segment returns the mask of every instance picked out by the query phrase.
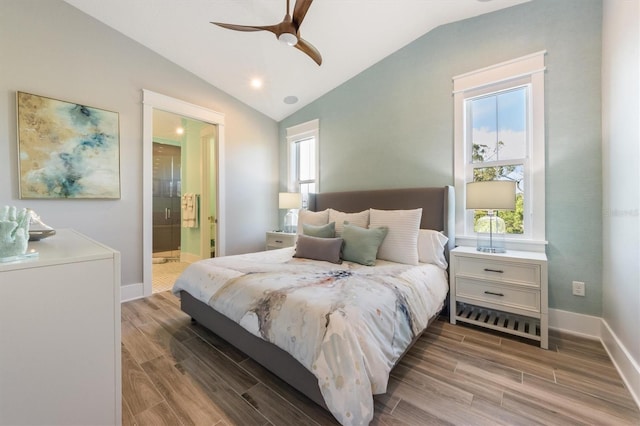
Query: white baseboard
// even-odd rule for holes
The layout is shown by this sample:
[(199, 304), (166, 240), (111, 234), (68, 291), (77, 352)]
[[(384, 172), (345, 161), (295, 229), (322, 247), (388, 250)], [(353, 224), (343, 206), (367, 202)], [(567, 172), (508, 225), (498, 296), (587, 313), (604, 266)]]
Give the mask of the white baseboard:
[(555, 329), (582, 336), (588, 338), (600, 340), (601, 336), (600, 334), (602, 318), (593, 316), (555, 309), (549, 309), (548, 315), (549, 323), (549, 327)]
[(125, 285), (121, 287), (121, 302), (124, 302), (144, 297), (144, 287), (143, 283), (137, 283), (133, 284)]
[(549, 309), (549, 327), (573, 334), (588, 338), (600, 340), (625, 384), (640, 409), (640, 367), (638, 363), (632, 356), (603, 318), (555, 309)]
[(622, 342), (618, 338), (606, 321), (602, 318), (601, 325), (601, 340), (614, 365), (622, 377), (622, 378), (639, 408), (640, 408), (640, 365), (633, 358)]

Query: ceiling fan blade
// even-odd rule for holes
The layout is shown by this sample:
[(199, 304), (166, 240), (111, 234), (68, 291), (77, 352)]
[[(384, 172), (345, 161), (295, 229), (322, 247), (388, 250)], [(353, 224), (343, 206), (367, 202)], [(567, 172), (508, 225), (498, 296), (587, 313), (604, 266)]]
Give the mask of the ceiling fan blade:
[(275, 25), (263, 26), (242, 25), (214, 22), (211, 23), (226, 29), (246, 32), (267, 31), (272, 32), (280, 40), (292, 44), (297, 37), (297, 43), (293, 46), (308, 55), (311, 59), (319, 65), (322, 65), (322, 57), (318, 50), (312, 45), (299, 37), (300, 32), (299, 27), (306, 15), (309, 8), (314, 0), (296, 0), (292, 18), (289, 14), (289, 8), (290, 0), (287, 0), (287, 12), (283, 21)]
[(319, 65), (323, 64), (322, 63), (322, 57), (318, 50), (312, 45), (299, 37), (297, 45), (293, 46), (306, 54)]
[(212, 24), (228, 29), (239, 31), (249, 32), (258, 31), (269, 31), (275, 33), (277, 29), (278, 25), (260, 26), (252, 26), (232, 24), (225, 23), (211, 22)]
[(294, 8), (292, 20), (296, 28), (299, 29), (300, 26), (305, 17), (307, 12), (313, 1), (314, 0), (296, 0), (295, 6)]

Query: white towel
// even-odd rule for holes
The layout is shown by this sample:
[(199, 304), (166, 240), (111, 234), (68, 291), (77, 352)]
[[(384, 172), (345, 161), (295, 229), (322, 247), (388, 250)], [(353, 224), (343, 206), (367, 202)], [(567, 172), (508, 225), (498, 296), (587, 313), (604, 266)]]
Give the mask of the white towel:
[(192, 193), (185, 193), (182, 197), (181, 203), (182, 211), (182, 226), (186, 228), (197, 228), (198, 226), (199, 195)]

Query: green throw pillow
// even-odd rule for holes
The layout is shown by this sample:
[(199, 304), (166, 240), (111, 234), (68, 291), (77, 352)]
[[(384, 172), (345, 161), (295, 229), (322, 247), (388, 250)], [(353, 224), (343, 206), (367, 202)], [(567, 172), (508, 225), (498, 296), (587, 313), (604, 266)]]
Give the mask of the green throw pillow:
[(375, 266), (377, 252), (379, 247), (382, 243), (386, 236), (388, 231), (388, 227), (383, 227), (368, 229), (352, 225), (345, 223), (342, 235), (344, 241), (343, 254), (342, 256), (343, 260), (354, 262), (368, 266)]
[(331, 222), (325, 225), (318, 225), (304, 224), (302, 225), (303, 229), (303, 234), (305, 235), (322, 238), (335, 238), (335, 222)]

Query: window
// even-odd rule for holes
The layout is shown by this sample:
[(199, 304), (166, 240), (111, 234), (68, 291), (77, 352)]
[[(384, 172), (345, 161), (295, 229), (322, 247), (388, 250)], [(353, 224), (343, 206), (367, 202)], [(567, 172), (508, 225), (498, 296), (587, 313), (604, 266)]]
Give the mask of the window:
[[(525, 233), (524, 204), (526, 182), (525, 171), (528, 167), (527, 149), (529, 121), (527, 111), (529, 86), (524, 86), (465, 99), (466, 120), (465, 135), (465, 149), (472, 152), (467, 153), (466, 174), (466, 182), (471, 181), (509, 180), (516, 182), (516, 211), (499, 211), (497, 215), (505, 221), (506, 234), (520, 235)], [(473, 222), (469, 225), (476, 232), (487, 232), (479, 227), (478, 220), (486, 215), (486, 211), (476, 210), (468, 219)]]
[(300, 192), (302, 195), (302, 208), (308, 207), (308, 194), (319, 192), (318, 177), (319, 166), (318, 168), (319, 120), (313, 120), (308, 122), (288, 128), (287, 129), (288, 161), (288, 192)]
[(516, 182), (516, 209), (512, 211), (501, 211), (497, 214), (505, 220), (507, 237), (514, 249), (514, 242), (544, 243), (545, 238), (544, 177), (544, 51), (535, 54), (462, 75), (454, 78), (455, 139), (456, 232), (458, 244), (474, 238), (474, 232), (484, 231), (478, 226), (478, 219), (486, 215), (485, 211), (467, 211), (465, 207), (465, 192), (467, 181), (508, 180)]

